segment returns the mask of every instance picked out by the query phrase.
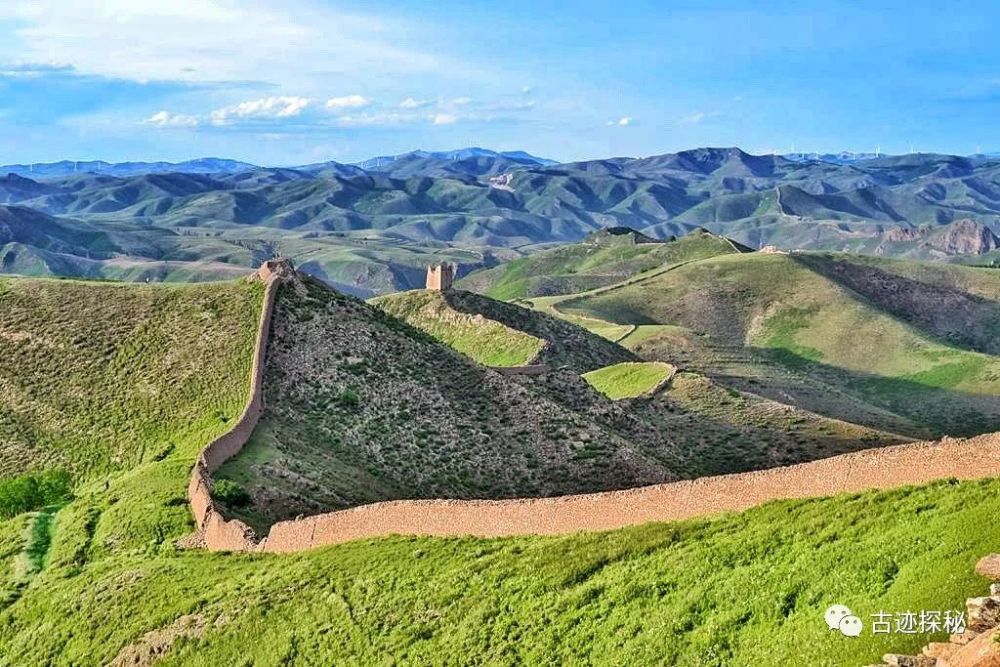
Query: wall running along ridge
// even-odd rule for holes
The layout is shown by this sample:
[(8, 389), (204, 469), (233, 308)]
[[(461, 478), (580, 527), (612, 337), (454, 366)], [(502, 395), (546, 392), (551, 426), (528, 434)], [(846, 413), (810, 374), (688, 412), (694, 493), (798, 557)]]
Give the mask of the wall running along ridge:
[(780, 468), (662, 484), (626, 490), (547, 498), (500, 500), (412, 500), (388, 501), (274, 524), (265, 538), (259, 540), (252, 529), (238, 520), (226, 520), (215, 508), (210, 495), (212, 471), (240, 450), (250, 436), (261, 414), (264, 360), (277, 286), (289, 273), (262, 269), (258, 275), (267, 282), (252, 370), (250, 402), (232, 429), (205, 447), (194, 469), (188, 489), (192, 510), (208, 550), (292, 552), (363, 538), (400, 534), (434, 536), (478, 536), (551, 535), (583, 531), (608, 530), (655, 521), (681, 520), (750, 508), (772, 500), (810, 498), (927, 483), (950, 478), (969, 480), (1000, 475), (1000, 432), (971, 438), (912, 443), (862, 451)]
[(216, 508), (211, 495), (212, 482), (211, 473), (227, 460), (238, 453), (249, 439), (263, 411), (262, 386), (266, 351), (277, 290), (281, 281), (293, 274), (290, 264), (281, 260), (271, 260), (264, 263), (251, 279), (264, 281), (266, 285), (252, 360), (250, 398), (242, 413), (232, 428), (207, 445), (200, 454), (189, 481), (188, 497), (195, 520), (207, 548), (211, 550), (244, 551), (254, 548), (258, 540), (252, 528), (237, 520), (226, 520)]

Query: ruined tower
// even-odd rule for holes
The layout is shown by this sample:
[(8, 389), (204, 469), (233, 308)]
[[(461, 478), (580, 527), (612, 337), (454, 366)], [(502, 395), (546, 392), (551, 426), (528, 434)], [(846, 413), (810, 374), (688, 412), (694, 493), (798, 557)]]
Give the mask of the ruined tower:
[(447, 291), (451, 289), (456, 271), (456, 265), (448, 263), (440, 263), (440, 264), (428, 266), (426, 280), (426, 289), (438, 291)]

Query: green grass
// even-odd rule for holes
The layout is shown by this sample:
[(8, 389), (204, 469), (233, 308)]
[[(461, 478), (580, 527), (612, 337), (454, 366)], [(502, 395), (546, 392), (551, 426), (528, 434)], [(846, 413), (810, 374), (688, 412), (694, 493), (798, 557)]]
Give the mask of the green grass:
[(71, 478), (65, 470), (50, 470), (39, 473), (28, 473), (0, 480), (0, 519), (11, 518), (22, 513), (32, 511), (57, 502), (67, 500), (71, 493)]
[(218, 431), (241, 413), (245, 384), (233, 385), (232, 378), (249, 376), (249, 348), (255, 335), (263, 285), (246, 281), (193, 285), (136, 285), (0, 278), (0, 437), (0, 478), (34, 470), (60, 466), (84, 481), (126, 470), (176, 454), (191, 459), (204, 443), (203, 433)]
[(544, 346), (544, 341), (536, 337), (482, 316), (463, 313), (452, 309), (439, 292), (418, 290), (377, 298), (373, 302), (388, 313), (404, 320), (458, 351), (484, 365), (498, 367), (525, 366), (535, 359)]
[(247, 401), (249, 372), (263, 293), (262, 283), (243, 281), (194, 285), (132, 285), (27, 279), (0, 279), (0, 406), (0, 487), (12, 508), (38, 507), (62, 498), (66, 488), (47, 483), (60, 469), (73, 473), (75, 500), (55, 515), (56, 526), (68, 523), (86, 525), (86, 539), (64, 546), (57, 530), (54, 545), (75, 561), (123, 551), (160, 549), (192, 528), (185, 492), (192, 464), (201, 448), (233, 423)]
[[(963, 435), (1000, 428), (1000, 358), (994, 350), (1000, 330), (1000, 278), (984, 270), (834, 255), (773, 255), (758, 253), (722, 256), (695, 262), (644, 279), (560, 300), (557, 310), (566, 317), (594, 318), (620, 325), (639, 325), (622, 343), (646, 359), (665, 361), (709, 375), (735, 378), (739, 386), (834, 417), (916, 437), (944, 434)], [(849, 279), (841, 279), (836, 271), (850, 271)], [(885, 287), (887, 282), (896, 282), (897, 290)]]
[(697, 231), (672, 242), (631, 244), (630, 236), (593, 236), (579, 243), (566, 245), (510, 261), (500, 266), (475, 272), (459, 281), (460, 286), (500, 300), (512, 300), (541, 296), (578, 293), (620, 282), (634, 276), (657, 268), (738, 251), (723, 237)]
[(811, 501), (781, 502), (719, 519), (648, 525), (611, 532), (540, 538), (473, 539), (395, 538), (358, 542), (295, 555), (230, 555), (195, 552), (119, 555), (75, 567), (51, 565), (35, 576), (18, 601), (0, 612), (0, 640), (7, 663), (103, 664), (149, 631), (170, 626), (180, 615), (195, 614), (206, 622), (200, 635), (177, 639), (159, 665), (285, 664), (440, 664), (753, 665), (762, 667), (807, 664), (852, 667), (873, 662), (885, 651), (914, 652), (924, 643), (944, 636), (870, 635), (852, 641), (826, 630), (821, 614), (832, 603), (846, 604), (867, 622), (878, 611), (962, 608), (965, 597), (981, 593), (986, 584), (972, 573), (973, 563), (1000, 540), (994, 518), (1000, 510), (1000, 481), (955, 484), (944, 482), (924, 487)]
[(674, 369), (668, 364), (657, 362), (626, 362), (584, 373), (583, 378), (596, 389), (612, 399), (634, 398), (649, 393), (663, 382)]
[[(203, 426), (166, 420), (171, 447), (114, 470), (79, 464), (80, 478), (69, 504), (0, 521), (0, 664), (101, 665), (154, 630), (175, 629), (158, 665), (408, 664), (515, 664), (842, 665), (868, 664), (887, 651), (913, 651), (934, 637), (897, 635), (844, 639), (825, 630), (821, 612), (832, 603), (846, 604), (866, 620), (878, 610), (955, 609), (986, 585), (971, 572), (974, 562), (999, 542), (1000, 480), (954, 483), (809, 501), (782, 502), (715, 519), (648, 525), (604, 533), (495, 539), (394, 538), (364, 541), (293, 555), (241, 555), (178, 550), (173, 543), (193, 527), (184, 492), (195, 452), (227, 425), (217, 414), (237, 410), (246, 399), (249, 360), (259, 307), (259, 289), (243, 286), (228, 297), (241, 305), (227, 315), (226, 347), (216, 349), (214, 339), (184, 336), (184, 354), (218, 371), (203, 392), (171, 405)], [(160, 382), (171, 385), (170, 365), (154, 363), (160, 347), (149, 345), (145, 362), (161, 370)], [(81, 341), (58, 357), (71, 368), (89, 347)], [(0, 362), (5, 378), (31, 376), (26, 367)], [(50, 387), (47, 399), (55, 404), (64, 391), (74, 398), (73, 384)], [(41, 284), (39, 309), (58, 295)], [(195, 630), (185, 630), (177, 621), (184, 614), (196, 619)], [(175, 319), (165, 318), (157, 326), (166, 337)], [(0, 282), (0, 300), (12, 293), (10, 282)], [(82, 463), (93, 460), (92, 450), (82, 449)], [(42, 327), (50, 337), (59, 327)], [(94, 299), (77, 300), (92, 309)]]

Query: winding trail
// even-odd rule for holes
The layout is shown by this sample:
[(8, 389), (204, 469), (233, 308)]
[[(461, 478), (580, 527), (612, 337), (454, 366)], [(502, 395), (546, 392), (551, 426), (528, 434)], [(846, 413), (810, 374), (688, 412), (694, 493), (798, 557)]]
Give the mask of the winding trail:
[(618, 491), (557, 497), (502, 500), (409, 500), (382, 502), (275, 524), (262, 540), (243, 522), (223, 518), (210, 497), (211, 472), (240, 451), (249, 438), (261, 415), (264, 359), (278, 284), (294, 275), (289, 264), (268, 261), (257, 275), (267, 283), (252, 367), (251, 395), (245, 410), (232, 429), (205, 447), (193, 470), (189, 487), (190, 503), (205, 547), (211, 550), (293, 552), (357, 539), (399, 534), (434, 536), (480, 536), (549, 535), (613, 529), (655, 521), (672, 521), (743, 510), (774, 500), (810, 498), (927, 483), (943, 479), (969, 480), (1000, 476), (1000, 432), (971, 438), (912, 443), (862, 451), (801, 464), (755, 472), (716, 476)]

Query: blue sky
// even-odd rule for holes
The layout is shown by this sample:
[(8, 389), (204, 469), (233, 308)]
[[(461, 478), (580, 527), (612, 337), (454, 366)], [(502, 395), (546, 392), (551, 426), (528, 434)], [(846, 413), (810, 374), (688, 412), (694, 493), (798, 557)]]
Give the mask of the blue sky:
[(869, 150), (966, 153), (1000, 150), (1000, 55), (991, 32), (1000, 21), (997, 3), (839, 2), (644, 2), (625, 0), (462, 2), (453, 1), (187, 0), (9, 0), (0, 7), (0, 163), (82, 159), (185, 159), (212, 154), (266, 164), (298, 164), (326, 160), (353, 161), (379, 154), (478, 145), (503, 150), (520, 149), (561, 160), (653, 154), (701, 146), (739, 146), (751, 152)]

